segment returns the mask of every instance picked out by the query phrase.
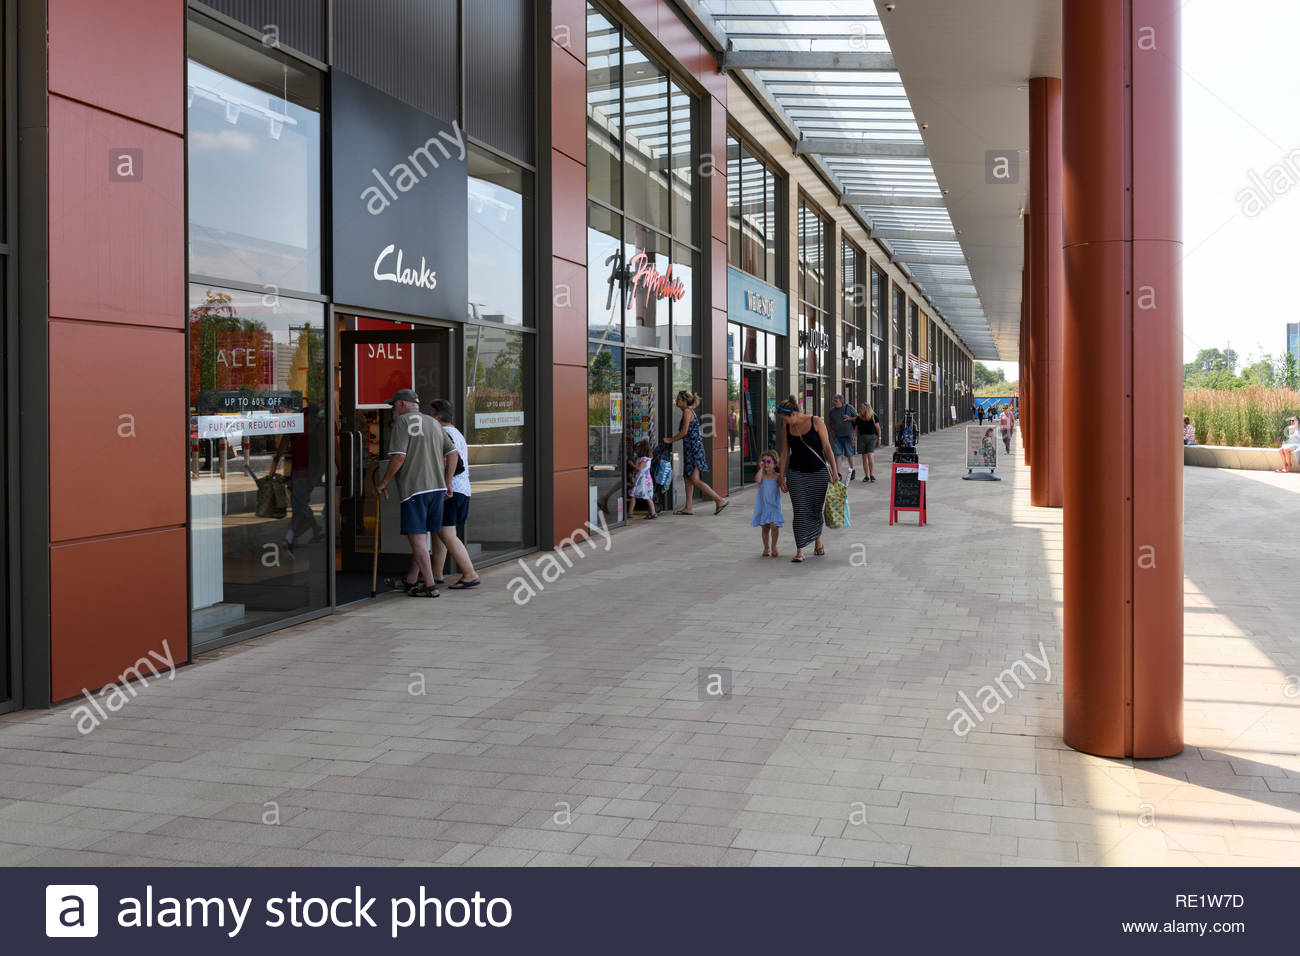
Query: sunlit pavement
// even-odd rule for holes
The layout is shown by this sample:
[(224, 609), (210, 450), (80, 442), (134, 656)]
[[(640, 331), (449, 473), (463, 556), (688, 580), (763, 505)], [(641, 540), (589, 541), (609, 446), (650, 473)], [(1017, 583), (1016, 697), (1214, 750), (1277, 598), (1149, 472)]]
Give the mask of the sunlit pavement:
[[(1186, 469), (1186, 751), (1174, 759), (1138, 762), (1087, 757), (1060, 742), (1061, 512), (1028, 507), (1028, 471), (1006, 461), (1001, 482), (962, 482), (962, 430), (953, 428), (920, 444), (930, 468), (929, 525), (887, 525), (887, 482), (851, 486), (853, 528), (827, 532), (827, 556), (792, 565), (789, 509), (780, 560), (762, 558), (758, 531), (749, 526), (753, 492), (737, 493), (723, 516), (666, 517), (614, 532), (607, 553), (600, 536), (551, 584), (541, 554), (524, 560), (545, 587), (521, 609), (520, 563), (485, 570), (482, 588), (429, 601), (399, 596), (218, 652), (147, 688), (87, 736), (77, 733), (72, 706), (0, 718), (0, 864), (481, 865), (1300, 864), (1300, 687), (1294, 570), (1299, 564), (1300, 477)], [(730, 697), (707, 698), (699, 674), (730, 669)]]

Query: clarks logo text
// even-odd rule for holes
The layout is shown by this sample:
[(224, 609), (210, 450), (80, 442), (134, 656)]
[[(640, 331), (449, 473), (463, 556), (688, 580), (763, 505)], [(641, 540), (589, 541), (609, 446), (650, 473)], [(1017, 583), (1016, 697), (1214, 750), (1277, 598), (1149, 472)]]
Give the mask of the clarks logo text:
[[(433, 291), (437, 287), (437, 272), (427, 268), (425, 257), (421, 256), (419, 270), (403, 267), (403, 251), (390, 244), (380, 253), (374, 264), (373, 275), (377, 281), (387, 281)], [(396, 250), (397, 254), (393, 271), (381, 272), (381, 265)]]

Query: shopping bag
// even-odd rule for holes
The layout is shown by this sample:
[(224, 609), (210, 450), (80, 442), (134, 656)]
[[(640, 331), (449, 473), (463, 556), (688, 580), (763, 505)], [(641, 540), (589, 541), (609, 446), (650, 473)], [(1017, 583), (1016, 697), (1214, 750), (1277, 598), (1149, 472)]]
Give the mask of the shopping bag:
[(825, 524), (833, 529), (848, 526), (849, 522), (847, 495), (847, 486), (842, 482), (836, 482), (828, 488), (826, 496), (823, 515)]

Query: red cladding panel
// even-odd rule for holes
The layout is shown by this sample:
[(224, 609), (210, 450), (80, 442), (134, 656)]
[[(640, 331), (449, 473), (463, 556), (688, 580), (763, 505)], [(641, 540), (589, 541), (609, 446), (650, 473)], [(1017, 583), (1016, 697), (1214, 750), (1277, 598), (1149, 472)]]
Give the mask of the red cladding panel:
[(52, 316), (181, 329), (185, 318), (184, 152), (182, 138), (54, 96), (49, 99), (50, 226), (49, 241), (49, 302)]
[(576, 60), (557, 45), (551, 44), (552, 73), (552, 146), (574, 160), (585, 164), (586, 151), (586, 72), (582, 63)]
[(588, 391), (587, 368), (565, 365), (557, 365), (552, 368), (554, 421), (553, 442), (554, 467), (556, 472), (587, 467), (588, 461), (587, 430), (584, 424), (587, 420)]
[(553, 44), (567, 52), (584, 64), (586, 57), (586, 0), (551, 0), (551, 17), (552, 21), (551, 36)]
[[(117, 682), (152, 651), (158, 657), (148, 657), (165, 680), (169, 673), (168, 657), (177, 665), (187, 662), (187, 603), (186, 538), (183, 528), (54, 546), (51, 550), (51, 698), (59, 703)], [(137, 681), (123, 691), (126, 698), (149, 692)], [(155, 676), (142, 665), (143, 677), (152, 682)]]
[(576, 263), (586, 265), (586, 166), (553, 149), (552, 232), (553, 253)]
[(565, 364), (585, 367), (587, 362), (587, 268), (558, 257), (552, 257), (553, 359), (554, 364)]
[(48, 0), (49, 51), (49, 89), (54, 92), (179, 133), (183, 132), (185, 3), (172, 0)]
[(50, 540), (57, 541), (184, 524), (186, 520), (185, 338), (177, 332), (53, 320), (49, 325), (50, 393)]
[(589, 485), (587, 468), (567, 472), (557, 472), (554, 476), (554, 527), (555, 543), (572, 536), (575, 531), (584, 528), (589, 516)]

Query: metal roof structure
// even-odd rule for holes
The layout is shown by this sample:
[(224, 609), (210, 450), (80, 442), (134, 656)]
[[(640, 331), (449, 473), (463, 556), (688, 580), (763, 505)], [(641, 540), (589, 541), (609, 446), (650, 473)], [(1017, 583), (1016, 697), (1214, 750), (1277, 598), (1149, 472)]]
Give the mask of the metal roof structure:
[[(948, 189), (941, 188), (925, 138), (928, 123), (918, 120), (881, 19), (901, 4), (854, 0), (680, 0), (687, 14), (714, 44), (722, 67), (755, 97), (791, 138), (795, 153), (805, 156), (838, 193), (841, 204), (852, 208), (875, 239), (973, 353), (982, 360), (1015, 359), (1010, 333), (1018, 332), (1018, 292), (1014, 317), (1007, 303), (999, 301), (997, 335), (969, 262), (961, 228), (953, 224)], [(920, 1), (933, 16), (954, 5)], [(1012, 197), (1010, 211), (1013, 220), (1023, 197)], [(1005, 254), (998, 262), (998, 272), (1005, 272)], [(1007, 285), (1007, 276), (997, 275), (999, 287)]]

